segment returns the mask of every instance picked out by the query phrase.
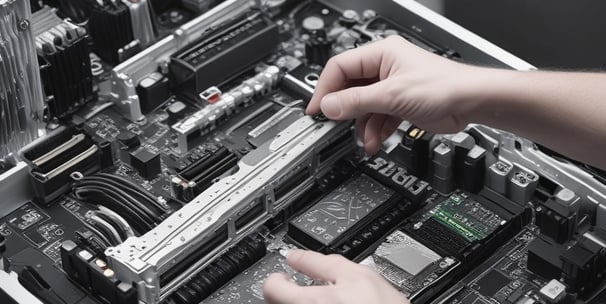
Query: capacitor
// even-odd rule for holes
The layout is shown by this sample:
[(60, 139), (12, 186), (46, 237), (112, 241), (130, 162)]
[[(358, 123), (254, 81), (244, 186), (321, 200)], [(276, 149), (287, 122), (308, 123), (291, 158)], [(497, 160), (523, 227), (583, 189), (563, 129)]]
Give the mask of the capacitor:
[(323, 31), (325, 32), (325, 24), (324, 19), (318, 16), (309, 16), (304, 19), (302, 23), (302, 27), (308, 35), (313, 35), (318, 32)]
[(331, 55), (332, 47), (332, 43), (326, 36), (325, 32), (317, 32), (309, 38), (306, 42), (305, 47), (306, 57), (309, 63), (317, 64), (322, 66), (326, 64)]
[(339, 23), (344, 26), (350, 28), (357, 24), (360, 20), (360, 16), (356, 11), (352, 10), (345, 10), (342, 14), (339, 19)]
[(168, 123), (170, 125), (174, 124), (184, 118), (186, 113), (186, 106), (183, 102), (179, 101), (176, 101), (166, 108), (166, 112), (167, 112), (169, 116)]
[(365, 10), (364, 10), (362, 14), (363, 20), (366, 21), (370, 20), (376, 17), (377, 16), (377, 12), (373, 10), (369, 9)]
[(124, 131), (119, 134), (117, 138), (120, 143), (123, 144), (124, 148), (129, 150), (132, 149), (136, 148), (140, 146), (140, 141), (139, 137), (135, 134), (129, 131)]

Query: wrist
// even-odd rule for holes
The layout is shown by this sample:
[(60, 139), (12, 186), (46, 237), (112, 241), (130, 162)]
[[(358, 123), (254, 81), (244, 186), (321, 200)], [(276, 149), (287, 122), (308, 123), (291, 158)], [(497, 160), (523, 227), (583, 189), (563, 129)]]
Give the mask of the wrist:
[(516, 85), (523, 73), (518, 71), (502, 69), (480, 67), (474, 66), (465, 66), (464, 70), (460, 74), (454, 100), (460, 105), (460, 114), (462, 119), (468, 123), (491, 124), (505, 116), (510, 112), (515, 105), (511, 101), (512, 97), (520, 86)]

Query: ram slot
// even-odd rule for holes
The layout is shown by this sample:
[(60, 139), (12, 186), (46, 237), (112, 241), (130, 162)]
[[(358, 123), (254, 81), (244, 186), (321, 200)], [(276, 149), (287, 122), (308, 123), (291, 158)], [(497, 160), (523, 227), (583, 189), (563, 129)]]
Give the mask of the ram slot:
[(238, 159), (236, 155), (223, 147), (213, 153), (210, 153), (179, 172), (172, 182), (174, 193), (180, 200), (188, 201), (192, 199), (200, 193), (212, 185), (213, 181), (233, 168), (237, 163)]

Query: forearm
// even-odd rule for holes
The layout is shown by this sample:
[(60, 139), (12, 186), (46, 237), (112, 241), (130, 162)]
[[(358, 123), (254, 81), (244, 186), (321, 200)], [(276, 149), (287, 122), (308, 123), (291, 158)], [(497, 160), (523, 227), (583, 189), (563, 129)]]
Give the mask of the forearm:
[(606, 165), (604, 154), (606, 150), (606, 85), (606, 75), (595, 73), (522, 72), (486, 69), (476, 69), (475, 82), (468, 85), (466, 89), (468, 101), (471, 106), (468, 117), (468, 121), (487, 125), (512, 132), (537, 142), (570, 157), (604, 169)]

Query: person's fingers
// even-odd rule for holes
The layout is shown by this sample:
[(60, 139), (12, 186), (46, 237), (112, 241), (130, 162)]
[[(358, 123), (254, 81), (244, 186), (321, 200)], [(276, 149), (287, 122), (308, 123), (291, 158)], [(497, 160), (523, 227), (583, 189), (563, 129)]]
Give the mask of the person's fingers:
[(347, 51), (331, 58), (324, 68), (321, 74), (313, 96), (307, 108), (307, 114), (317, 114), (320, 110), (320, 104), (321, 100), (326, 94), (346, 88), (346, 84), (352, 80), (361, 79), (373, 79), (371, 78), (383, 79), (390, 73), (391, 66), (387, 64), (382, 64), (383, 57), (385, 39), (362, 47)]
[(366, 125), (364, 136), (364, 148), (367, 155), (373, 155), (377, 153), (382, 143), (381, 136), (382, 131), (388, 115), (380, 114), (376, 114), (371, 116)]
[(364, 87), (354, 87), (331, 93), (325, 96), (321, 101), (321, 109), (326, 117), (335, 120), (344, 120), (356, 118), (368, 113), (373, 113), (395, 115), (400, 115), (396, 112), (397, 106), (394, 100), (394, 96), (390, 96), (392, 90), (390, 87), (392, 82), (384, 80)]
[(341, 256), (335, 255), (326, 255), (312, 251), (302, 250), (294, 250), (287, 255), (287, 263), (294, 269), (309, 276), (314, 279), (326, 282), (335, 282), (338, 276), (343, 274), (347, 269), (347, 263), (352, 263)]
[(381, 142), (383, 142), (390, 136), (395, 132), (402, 122), (403, 121), (401, 118), (393, 116), (388, 116), (383, 126), (381, 134)]
[(373, 114), (369, 113), (357, 119), (356, 120), (355, 126), (357, 135), (360, 140), (364, 142), (365, 131), (367, 122)]
[(274, 273), (269, 276), (264, 283), (263, 288), (263, 295), (266, 302), (270, 304), (288, 304), (309, 303), (313, 299), (326, 298), (328, 292), (327, 290), (329, 286), (310, 286), (302, 287), (291, 281), (287, 275), (282, 273)]

